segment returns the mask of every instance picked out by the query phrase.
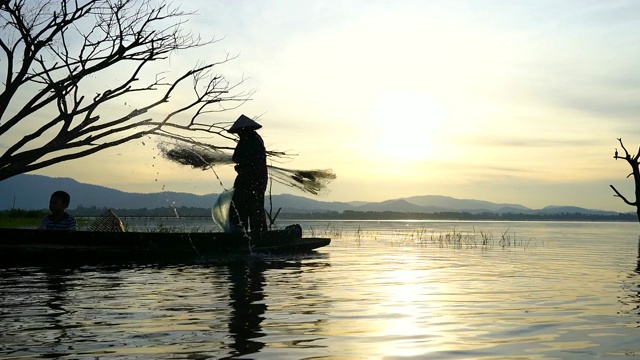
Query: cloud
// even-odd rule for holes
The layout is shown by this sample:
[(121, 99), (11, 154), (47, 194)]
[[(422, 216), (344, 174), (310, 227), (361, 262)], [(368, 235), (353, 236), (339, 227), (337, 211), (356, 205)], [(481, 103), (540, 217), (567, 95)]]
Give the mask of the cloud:
[(560, 138), (556, 139), (536, 137), (521, 137), (515, 136), (512, 138), (485, 136), (480, 138), (465, 137), (462, 143), (467, 146), (492, 147), (501, 147), (532, 148), (557, 148), (579, 146), (591, 146), (595, 142), (592, 140), (569, 138)]

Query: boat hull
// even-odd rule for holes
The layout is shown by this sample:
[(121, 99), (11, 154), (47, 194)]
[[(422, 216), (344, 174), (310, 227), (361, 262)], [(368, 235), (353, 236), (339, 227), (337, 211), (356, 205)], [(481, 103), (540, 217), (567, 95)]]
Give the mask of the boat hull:
[(256, 253), (267, 254), (300, 253), (308, 252), (330, 244), (330, 238), (304, 238), (296, 231), (285, 230), (269, 231), (259, 240), (254, 240), (248, 235), (233, 233), (203, 232), (184, 233), (140, 232), (104, 232), (82, 231), (44, 231), (29, 229), (16, 229), (0, 228), (0, 260), (4, 263), (21, 260), (42, 261), (54, 261), (58, 259), (74, 260), (103, 259), (142, 260), (147, 261), (151, 259), (191, 259), (211, 256), (232, 255), (240, 255)]

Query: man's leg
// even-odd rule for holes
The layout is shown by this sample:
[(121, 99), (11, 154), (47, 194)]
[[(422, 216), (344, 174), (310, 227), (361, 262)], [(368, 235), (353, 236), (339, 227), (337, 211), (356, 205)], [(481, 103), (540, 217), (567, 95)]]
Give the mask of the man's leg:
[(252, 233), (259, 234), (264, 233), (267, 229), (267, 224), (266, 217), (264, 211), (264, 195), (257, 194), (253, 193), (254, 199), (252, 200), (252, 204), (250, 212), (250, 224)]
[(235, 189), (230, 206), (230, 212), (229, 216), (231, 224), (234, 226), (236, 231), (241, 232), (245, 232), (249, 231), (250, 200), (248, 198), (246, 190), (241, 188), (239, 189)]

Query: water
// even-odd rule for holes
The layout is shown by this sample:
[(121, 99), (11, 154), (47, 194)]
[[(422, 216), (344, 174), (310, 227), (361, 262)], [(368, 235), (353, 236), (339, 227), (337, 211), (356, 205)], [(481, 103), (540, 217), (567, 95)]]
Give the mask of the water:
[[(640, 290), (639, 225), (635, 223), (489, 222), (331, 222), (300, 222), (308, 235), (333, 237), (332, 244), (313, 255), (294, 257), (253, 256), (188, 264), (149, 264), (89, 265), (70, 268), (0, 268), (0, 359), (313, 359), (544, 359), (627, 358), (640, 357)], [(205, 223), (189, 225), (206, 228)]]

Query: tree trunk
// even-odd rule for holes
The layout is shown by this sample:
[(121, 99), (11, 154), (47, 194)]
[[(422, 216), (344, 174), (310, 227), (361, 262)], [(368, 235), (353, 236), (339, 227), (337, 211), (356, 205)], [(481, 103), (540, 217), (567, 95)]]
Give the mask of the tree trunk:
[(628, 177), (633, 176), (635, 188), (635, 193), (636, 197), (635, 201), (630, 201), (623, 195), (612, 185), (609, 186), (617, 193), (613, 196), (619, 197), (627, 204), (636, 208), (636, 212), (639, 223), (640, 221), (640, 204), (638, 201), (640, 197), (640, 148), (635, 156), (631, 156), (620, 138), (617, 138), (618, 141), (624, 152), (623, 156), (619, 155), (617, 148), (614, 155), (614, 159), (622, 159), (626, 160), (632, 169), (632, 173), (627, 176)]

